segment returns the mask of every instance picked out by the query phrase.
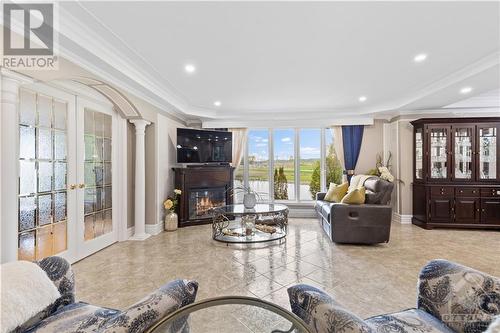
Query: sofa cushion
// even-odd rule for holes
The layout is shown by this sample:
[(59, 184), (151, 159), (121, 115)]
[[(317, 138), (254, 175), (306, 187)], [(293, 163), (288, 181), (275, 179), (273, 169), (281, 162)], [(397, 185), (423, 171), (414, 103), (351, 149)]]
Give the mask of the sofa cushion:
[(415, 309), (409, 309), (407, 310), (390, 314), (380, 315), (369, 318), (365, 320), (374, 330), (376, 332), (394, 332), (417, 333), (450, 333), (455, 332), (449, 328), (441, 321), (429, 314), (421, 310)]
[(329, 188), (325, 196), (324, 200), (330, 202), (335, 202), (339, 203), (346, 194), (349, 186), (347, 182), (346, 182), (339, 185), (332, 183), (330, 183)]
[(360, 187), (352, 190), (349, 192), (342, 198), (341, 203), (346, 204), (361, 204), (365, 203), (365, 189), (364, 187)]
[(27, 331), (27, 333), (35, 332), (39, 333), (48, 332), (76, 332), (83, 333), (100, 331), (107, 320), (115, 316), (121, 312), (113, 309), (104, 308), (91, 305), (82, 302), (78, 302), (66, 306), (60, 309), (51, 316), (45, 319)]
[(61, 295), (56, 286), (47, 275), (37, 264), (26, 261), (15, 261), (4, 264), (0, 266), (1, 284), (1, 319), (0, 332), (10, 332), (19, 327), (24, 327), (23, 325), (28, 322), (36, 322), (42, 319), (40, 313), (45, 313), (45, 309), (55, 302)]
[(322, 216), (324, 218), (329, 220), (331, 211), (331, 208), (334, 203), (332, 203), (325, 201), (317, 201), (315, 206), (316, 212)]

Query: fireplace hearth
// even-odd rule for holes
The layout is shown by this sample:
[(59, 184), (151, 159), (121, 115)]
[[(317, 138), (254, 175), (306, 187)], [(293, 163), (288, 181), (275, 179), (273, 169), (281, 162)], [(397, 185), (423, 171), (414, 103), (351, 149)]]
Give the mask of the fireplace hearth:
[(179, 168), (174, 168), (175, 176), (175, 187), (182, 190), (179, 205), (179, 227), (211, 223), (212, 219), (210, 211), (211, 208), (232, 204), (232, 197), (230, 189), (233, 187), (233, 172), (234, 168), (227, 166), (195, 166), (197, 167)]

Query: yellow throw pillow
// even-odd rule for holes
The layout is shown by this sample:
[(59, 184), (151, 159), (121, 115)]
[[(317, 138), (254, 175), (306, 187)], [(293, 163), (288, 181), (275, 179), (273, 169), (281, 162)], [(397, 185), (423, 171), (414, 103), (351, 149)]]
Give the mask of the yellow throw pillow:
[(330, 184), (328, 191), (325, 196), (324, 200), (326, 201), (339, 203), (346, 194), (347, 192), (348, 187), (348, 183), (346, 181), (345, 183), (338, 185), (331, 183)]
[(360, 187), (358, 188), (353, 190), (348, 193), (342, 198), (341, 203), (350, 204), (363, 204), (365, 201), (365, 187)]

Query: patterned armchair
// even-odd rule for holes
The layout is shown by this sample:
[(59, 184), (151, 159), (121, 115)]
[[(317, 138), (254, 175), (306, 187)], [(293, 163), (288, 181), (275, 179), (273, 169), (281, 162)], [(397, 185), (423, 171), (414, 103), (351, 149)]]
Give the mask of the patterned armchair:
[(15, 332), (73, 332), (84, 333), (89, 332), (112, 333), (142, 333), (168, 314), (195, 301), (198, 286), (196, 281), (176, 280), (169, 283), (144, 298), (124, 311), (100, 307), (81, 302), (75, 302), (74, 285), (74, 278), (70, 264), (63, 258), (54, 256), (43, 259), (38, 264), (55, 284), (61, 294), (59, 299), (28, 322), (19, 327)]
[(405, 310), (400, 312), (375, 316), (364, 320), (346, 310), (328, 295), (319, 289), (305, 285), (292, 286), (288, 290), (292, 311), (306, 322), (312, 332), (319, 333), (327, 333), (340, 332), (344, 333), (399, 332), (403, 333), (450, 332), (458, 332), (469, 333), (484, 332), (495, 317), (500, 315), (500, 279), (466, 267), (444, 260), (433, 260), (423, 267), (419, 275), (417, 308)]

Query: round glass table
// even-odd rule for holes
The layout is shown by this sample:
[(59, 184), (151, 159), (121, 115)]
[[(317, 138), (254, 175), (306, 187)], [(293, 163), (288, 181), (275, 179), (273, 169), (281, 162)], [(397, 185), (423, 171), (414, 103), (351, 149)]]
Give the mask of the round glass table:
[(272, 303), (256, 298), (241, 296), (230, 296), (207, 299), (191, 304), (174, 312), (162, 319), (154, 326), (147, 333), (182, 333), (186, 332), (195, 333), (201, 332), (236, 333), (266, 332), (273, 333), (308, 333), (310, 332), (304, 322), (294, 314)]
[(255, 243), (272, 241), (285, 239), (287, 233), (288, 219), (288, 206), (281, 204), (275, 204), (261, 203), (250, 209), (246, 209), (243, 204), (228, 205), (212, 209), (213, 218), (212, 229), (212, 236), (214, 240), (226, 243)]

